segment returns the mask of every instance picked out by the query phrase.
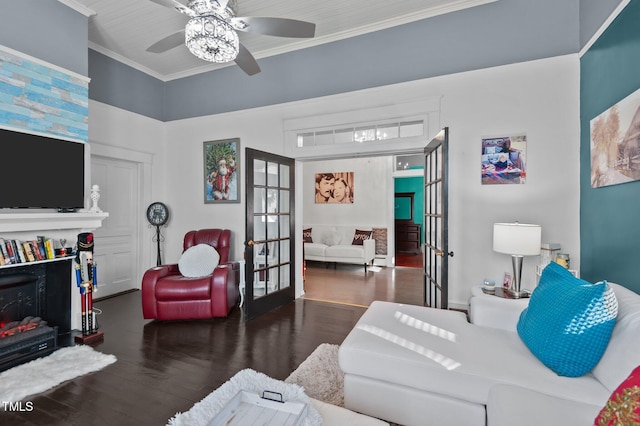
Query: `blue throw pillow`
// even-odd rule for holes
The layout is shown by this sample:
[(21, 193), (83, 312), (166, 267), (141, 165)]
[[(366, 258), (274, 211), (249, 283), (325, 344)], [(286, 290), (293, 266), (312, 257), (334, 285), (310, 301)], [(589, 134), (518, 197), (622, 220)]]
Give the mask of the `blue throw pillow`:
[(594, 284), (574, 277), (569, 271), (552, 261), (543, 271), (538, 285), (532, 293), (529, 305), (521, 314), (517, 327), (517, 332), (524, 343), (541, 362), (560, 376), (577, 377), (590, 372), (600, 360), (607, 346), (616, 321), (618, 306), (614, 292), (605, 281)]

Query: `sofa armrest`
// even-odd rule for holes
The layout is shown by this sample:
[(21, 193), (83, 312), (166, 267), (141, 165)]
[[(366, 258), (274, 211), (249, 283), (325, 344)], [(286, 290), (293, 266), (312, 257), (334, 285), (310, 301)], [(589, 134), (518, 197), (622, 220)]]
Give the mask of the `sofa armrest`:
[(142, 299), (143, 317), (146, 319), (157, 318), (155, 288), (158, 280), (166, 276), (179, 274), (178, 264), (170, 264), (168, 265), (161, 265), (147, 270), (144, 275), (142, 281), (142, 293), (141, 295)]
[(491, 295), (483, 295), (472, 296), (469, 302), (469, 318), (471, 323), (480, 326), (495, 328), (516, 332), (516, 328), (522, 311), (528, 306), (529, 299), (507, 299)]
[(371, 238), (363, 241), (364, 257), (365, 262), (367, 263), (375, 258), (375, 251), (376, 241)]

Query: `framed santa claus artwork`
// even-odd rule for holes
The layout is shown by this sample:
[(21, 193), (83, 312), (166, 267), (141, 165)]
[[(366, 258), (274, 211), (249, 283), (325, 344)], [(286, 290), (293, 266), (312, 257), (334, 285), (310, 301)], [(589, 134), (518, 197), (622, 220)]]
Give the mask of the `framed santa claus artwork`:
[(214, 141), (203, 142), (204, 175), (204, 203), (240, 203), (240, 138)]

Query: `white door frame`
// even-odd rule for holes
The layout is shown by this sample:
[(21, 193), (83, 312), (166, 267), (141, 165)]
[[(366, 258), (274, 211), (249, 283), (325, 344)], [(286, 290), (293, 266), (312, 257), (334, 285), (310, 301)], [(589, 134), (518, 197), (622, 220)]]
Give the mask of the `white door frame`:
[[(125, 148), (111, 146), (89, 141), (89, 147), (91, 156), (97, 156), (136, 163), (137, 167), (137, 176), (139, 184), (138, 192), (140, 195), (137, 208), (139, 212), (144, 212), (147, 206), (151, 201), (152, 184), (151, 173), (154, 154), (132, 150)], [(143, 274), (146, 269), (144, 259), (150, 259), (151, 253), (151, 242), (145, 241), (144, 222), (144, 214), (139, 214), (135, 224), (135, 237), (139, 243), (137, 249), (135, 265), (136, 267), (136, 288), (140, 289)]]

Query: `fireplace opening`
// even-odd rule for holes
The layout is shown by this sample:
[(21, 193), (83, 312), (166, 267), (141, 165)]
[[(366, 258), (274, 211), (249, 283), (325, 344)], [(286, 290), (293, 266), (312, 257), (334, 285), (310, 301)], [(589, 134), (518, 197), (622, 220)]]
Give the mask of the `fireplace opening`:
[[(0, 269), (0, 371), (2, 371), (35, 358), (49, 354), (57, 348), (59, 328), (68, 331), (70, 326), (69, 315), (70, 300), (69, 302), (70, 265), (66, 262), (55, 262)], [(59, 303), (66, 299), (67, 303)]]

